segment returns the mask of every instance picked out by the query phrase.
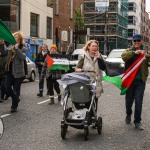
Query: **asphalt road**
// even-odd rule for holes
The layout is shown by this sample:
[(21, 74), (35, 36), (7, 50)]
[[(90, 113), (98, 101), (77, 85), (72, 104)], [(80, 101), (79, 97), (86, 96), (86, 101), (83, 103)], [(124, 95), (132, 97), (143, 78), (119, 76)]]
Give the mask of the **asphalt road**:
[(10, 113), (10, 107), (11, 99), (8, 100), (1, 104), (0, 105), (0, 113), (4, 123), (4, 133), (2, 138), (0, 141), (0, 150), (99, 150), (150, 150), (150, 116), (149, 118), (150, 110), (150, 95), (149, 91), (150, 87), (150, 79), (148, 79), (144, 98), (142, 118), (143, 125), (146, 129), (143, 131), (135, 131), (133, 121), (130, 125), (126, 125), (124, 121), (125, 117), (124, 96), (119, 95), (120, 92), (118, 88), (113, 85), (109, 83), (103, 82), (104, 92), (99, 100), (98, 114), (103, 118), (103, 125), (102, 134), (100, 135), (97, 134), (97, 130), (90, 128), (90, 133), (88, 137), (88, 141), (84, 141), (83, 130), (79, 130), (69, 127), (67, 133), (66, 140), (62, 140), (60, 134), (60, 123), (63, 115), (63, 107), (55, 99), (56, 105), (48, 105), (48, 97), (46, 94), (46, 89), (44, 92), (44, 97), (40, 98), (36, 96), (38, 89), (38, 81), (32, 82), (26, 82), (22, 84), (21, 98), (21, 102), (19, 104), (18, 112), (13, 114)]

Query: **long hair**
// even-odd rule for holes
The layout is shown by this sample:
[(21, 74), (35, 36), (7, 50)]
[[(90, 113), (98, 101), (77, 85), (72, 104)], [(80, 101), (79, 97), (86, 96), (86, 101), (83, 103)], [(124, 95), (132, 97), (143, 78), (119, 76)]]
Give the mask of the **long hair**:
[(89, 48), (88, 48), (91, 44), (92, 43), (94, 42), (95, 43), (98, 45), (98, 51), (99, 49), (99, 42), (96, 40), (91, 40), (87, 41), (86, 45), (82, 48), (86, 51), (89, 51)]
[(22, 35), (18, 30), (17, 32), (13, 33), (13, 36), (16, 37), (17, 35), (19, 42), (20, 45), (24, 45), (24, 39)]

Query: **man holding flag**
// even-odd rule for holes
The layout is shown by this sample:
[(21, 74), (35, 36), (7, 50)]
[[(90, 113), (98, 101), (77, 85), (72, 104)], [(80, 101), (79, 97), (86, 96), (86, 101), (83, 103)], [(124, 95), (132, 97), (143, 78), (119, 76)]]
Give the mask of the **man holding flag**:
[(142, 39), (141, 35), (137, 34), (133, 36), (132, 44), (134, 45), (132, 47), (124, 51), (122, 55), (122, 59), (123, 59), (125, 63), (125, 67), (126, 71), (122, 78), (122, 83), (121, 87), (122, 92), (126, 93), (125, 99), (126, 111), (126, 116), (125, 121), (128, 125), (131, 121), (132, 110), (132, 106), (135, 99), (135, 103), (134, 120), (135, 128), (139, 130), (144, 130), (144, 129), (141, 123), (141, 119), (142, 107), (143, 99), (145, 88), (146, 81), (149, 73), (148, 72), (148, 68), (150, 64), (150, 54), (148, 51), (144, 50), (143, 51)]

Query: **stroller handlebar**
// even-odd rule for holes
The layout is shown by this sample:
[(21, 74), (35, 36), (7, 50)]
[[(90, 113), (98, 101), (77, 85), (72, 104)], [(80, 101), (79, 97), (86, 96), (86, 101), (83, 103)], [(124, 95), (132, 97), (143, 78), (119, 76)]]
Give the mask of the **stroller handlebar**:
[(86, 73), (87, 72), (95, 73), (96, 75), (96, 72), (94, 71), (87, 70), (83, 70), (81, 71)]

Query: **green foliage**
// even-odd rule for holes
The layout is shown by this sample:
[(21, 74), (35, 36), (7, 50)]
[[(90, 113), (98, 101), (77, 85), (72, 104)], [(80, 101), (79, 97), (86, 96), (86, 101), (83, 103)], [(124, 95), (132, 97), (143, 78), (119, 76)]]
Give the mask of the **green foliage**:
[(81, 10), (82, 9), (78, 8), (77, 9), (76, 8), (74, 13), (75, 23), (75, 30), (83, 30), (84, 28), (84, 18), (81, 12)]

